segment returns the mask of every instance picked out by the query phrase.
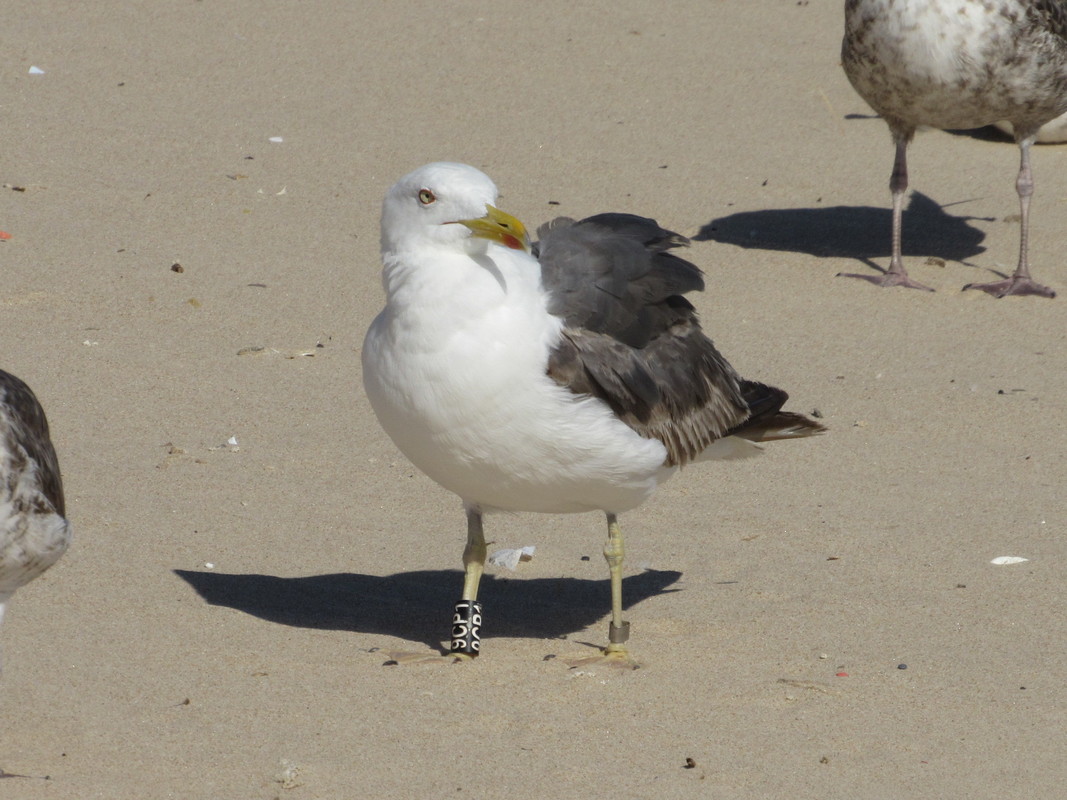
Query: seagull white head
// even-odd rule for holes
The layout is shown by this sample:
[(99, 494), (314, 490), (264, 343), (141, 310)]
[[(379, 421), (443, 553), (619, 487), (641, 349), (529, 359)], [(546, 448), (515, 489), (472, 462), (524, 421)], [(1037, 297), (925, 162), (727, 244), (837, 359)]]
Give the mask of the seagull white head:
[(383, 254), (396, 254), (428, 247), (468, 250), (472, 238), (489, 240), (513, 249), (530, 251), (530, 243), (527, 231), (520, 221), (494, 207), (498, 194), (496, 186), (488, 176), (471, 166), (452, 162), (435, 162), (421, 167), (403, 177), (390, 188), (384, 199), (381, 222), (381, 246)]

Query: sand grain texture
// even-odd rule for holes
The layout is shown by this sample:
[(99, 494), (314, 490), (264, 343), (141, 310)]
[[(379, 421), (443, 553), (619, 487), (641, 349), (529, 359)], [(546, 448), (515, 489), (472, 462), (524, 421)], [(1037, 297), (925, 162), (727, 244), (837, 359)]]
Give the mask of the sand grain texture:
[[(0, 769), (0, 797), (18, 799), (446, 797), (1027, 798), (1059, 796), (1065, 777), (1065, 463), (1067, 148), (1035, 147), (1032, 264), (1062, 298), (993, 298), (959, 289), (1014, 265), (1018, 223), (998, 216), (1014, 206), (1014, 145), (996, 138), (924, 133), (910, 150), (913, 214), (905, 213), (905, 263), (935, 294), (883, 290), (833, 275), (889, 262), (888, 136), (840, 71), (841, 4), (786, 1), (562, 4), (392, 3), (61, 3), (45, 0), (6, 9), (0, 51), (0, 184), (0, 220), (0, 364), (30, 383), (48, 410), (76, 539), (63, 562), (17, 596), (4, 623), (0, 710)], [(384, 189), (414, 166), (439, 158), (466, 161), (488, 172), (502, 189), (501, 206), (533, 227), (557, 214), (642, 213), (697, 239), (687, 255), (706, 271), (708, 290), (696, 299), (705, 327), (740, 373), (787, 388), (797, 411), (821, 410), (829, 434), (777, 445), (759, 460), (688, 468), (643, 508), (625, 516), (632, 649), (643, 670), (576, 675), (557, 658), (604, 639), (609, 608), (600, 516), (489, 518), (486, 535), (501, 547), (537, 546), (534, 560), (486, 581), (485, 651), (477, 663), (452, 667), (382, 667), (384, 650), (425, 650), (440, 638), (460, 587), (464, 521), (457, 501), (412, 469), (378, 427), (360, 387), (358, 348), (379, 305), (378, 210)], [(989, 564), (1003, 554), (1031, 559), (1008, 567)]]

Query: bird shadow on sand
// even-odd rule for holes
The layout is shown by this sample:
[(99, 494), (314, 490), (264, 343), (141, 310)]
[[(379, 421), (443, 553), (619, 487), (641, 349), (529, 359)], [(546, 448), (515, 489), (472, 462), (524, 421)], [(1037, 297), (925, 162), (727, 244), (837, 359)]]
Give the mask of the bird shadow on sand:
[[(463, 584), (463, 573), (457, 570), (412, 571), (386, 576), (345, 573), (288, 578), (267, 575), (175, 570), (208, 604), (232, 608), (268, 621), (291, 626), (387, 635), (438, 648), (449, 632), (452, 610)], [(561, 638), (586, 628), (610, 614), (609, 581), (571, 578), (513, 579), (484, 575), (479, 593), (485, 619), (483, 637)], [(669, 588), (681, 578), (681, 572), (648, 570), (623, 579), (623, 595), (626, 608), (656, 595), (678, 590)]]
[[(747, 248), (805, 253), (818, 257), (852, 257), (879, 271), (885, 271), (873, 259), (890, 259), (891, 213), (888, 203), (885, 208), (843, 206), (745, 211), (711, 220), (693, 238), (697, 241), (715, 241)], [(986, 234), (969, 223), (974, 220), (993, 221), (989, 218), (950, 215), (945, 208), (920, 192), (913, 192), (903, 214), (903, 255), (908, 256), (931, 256), (962, 262), (986, 250), (981, 244)]]

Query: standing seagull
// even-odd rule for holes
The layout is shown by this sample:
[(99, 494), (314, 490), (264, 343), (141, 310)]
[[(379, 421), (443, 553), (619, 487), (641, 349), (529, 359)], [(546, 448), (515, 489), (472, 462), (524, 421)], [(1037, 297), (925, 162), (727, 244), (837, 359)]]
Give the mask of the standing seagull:
[(655, 488), (688, 461), (736, 455), (759, 448), (752, 441), (808, 436), (823, 430), (819, 423), (780, 409), (787, 398), (785, 391), (741, 379), (701, 330), (693, 307), (681, 294), (704, 288), (700, 270), (668, 251), (688, 241), (647, 218), (606, 213), (580, 222), (562, 218), (541, 227), (539, 247), (533, 251), (522, 223), (495, 208), (497, 188), (485, 174), (464, 164), (433, 162), (400, 179), (386, 194), (382, 211), (381, 240), (386, 306), (368, 329), (362, 356), (364, 386), (378, 419), (400, 450), (424, 473), (463, 499), (468, 523), (463, 594), (453, 616), (452, 653), (477, 655), (482, 611), (476, 597), (486, 555), (482, 514), (494, 510), (564, 513), (602, 510), (607, 515), (608, 540), (603, 551), (610, 569), (612, 609), (607, 658), (627, 663), (628, 624), (622, 620), (622, 539), (616, 516), (648, 500)]
[(908, 277), (901, 258), (901, 211), (908, 183), (906, 149), (917, 128), (969, 129), (1009, 120), (1022, 154), (1016, 185), (1021, 209), (1020, 255), (1016, 271), (1009, 279), (965, 286), (1001, 297), (1011, 294), (1055, 297), (1055, 291), (1032, 280), (1028, 261), (1029, 207), (1033, 189), (1029, 150), (1041, 126), (1067, 111), (1067, 2), (1063, 0), (846, 0), (842, 57), (844, 69), (854, 88), (888, 123), (897, 152), (890, 183), (893, 200), (892, 255), (889, 270), (882, 276), (847, 274), (884, 286), (899, 286), (931, 290)]
[(16, 377), (0, 369), (0, 622), (7, 604), (15, 591), (44, 572), (62, 556), (70, 542), (70, 526), (66, 519), (63, 493), (57, 458), (50, 439), (45, 413), (31, 389)]

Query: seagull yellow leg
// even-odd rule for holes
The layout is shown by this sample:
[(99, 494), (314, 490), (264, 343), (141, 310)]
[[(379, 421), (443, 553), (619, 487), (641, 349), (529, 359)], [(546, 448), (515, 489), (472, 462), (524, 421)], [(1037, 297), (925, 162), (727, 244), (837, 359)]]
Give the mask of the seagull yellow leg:
[(465, 570), (465, 576), (462, 599), (470, 601), (476, 600), (487, 554), (487, 549), (483, 531), (482, 514), (477, 508), (467, 508), (468, 536), (463, 555), (463, 562)]
[(456, 605), (453, 615), (450, 648), (453, 654), (476, 656), (480, 650), (480, 631), (482, 619), (482, 604), (477, 602), (477, 594), (485, 563), (487, 550), (484, 538), (481, 510), (476, 507), (467, 507), (468, 537), (463, 556), (465, 574), (462, 598)]
[(468, 536), (463, 555), (465, 574), (462, 598), (454, 607), (448, 654), (418, 652), (386, 651), (391, 663), (405, 664), (426, 663), (452, 663), (469, 660), (478, 655), (480, 648), (480, 630), (482, 622), (482, 605), (476, 599), (487, 553), (483, 532), (482, 515), (479, 508), (467, 507)]
[(612, 605), (612, 619), (609, 625), (609, 643), (605, 650), (605, 655), (628, 658), (627, 650), (624, 644), (629, 637), (629, 623), (622, 619), (622, 568), (624, 557), (624, 546), (621, 531), (615, 514), (607, 513), (608, 539), (604, 547), (604, 556), (609, 567)]
[(626, 669), (637, 669), (639, 665), (631, 659), (625, 644), (629, 637), (629, 623), (622, 618), (623, 605), (622, 598), (622, 568), (624, 557), (624, 548), (622, 534), (615, 514), (608, 512), (607, 516), (608, 528), (608, 538), (604, 546), (603, 552), (609, 568), (611, 593), (612, 616), (609, 625), (609, 644), (595, 656), (581, 655), (563, 660), (573, 668), (602, 665)]

